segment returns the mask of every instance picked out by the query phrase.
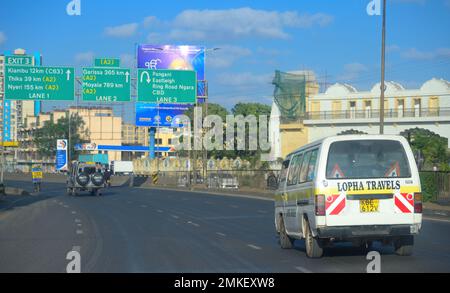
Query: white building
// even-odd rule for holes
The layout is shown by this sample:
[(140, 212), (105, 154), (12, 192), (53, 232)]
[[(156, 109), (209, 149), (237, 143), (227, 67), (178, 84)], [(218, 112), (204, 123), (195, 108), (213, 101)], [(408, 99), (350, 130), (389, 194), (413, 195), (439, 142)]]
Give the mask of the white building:
[[(380, 83), (374, 85), (370, 91), (357, 91), (353, 86), (338, 83), (331, 86), (323, 93), (309, 96), (307, 100), (307, 115), (303, 123), (308, 129), (309, 142), (325, 137), (338, 134), (351, 129), (371, 134), (379, 134), (379, 109)], [(394, 82), (386, 82), (385, 101), (385, 119), (384, 134), (398, 134), (404, 130), (418, 127), (427, 129), (449, 139), (450, 143), (450, 82), (434, 78), (424, 83), (419, 89), (405, 89), (401, 84)]]

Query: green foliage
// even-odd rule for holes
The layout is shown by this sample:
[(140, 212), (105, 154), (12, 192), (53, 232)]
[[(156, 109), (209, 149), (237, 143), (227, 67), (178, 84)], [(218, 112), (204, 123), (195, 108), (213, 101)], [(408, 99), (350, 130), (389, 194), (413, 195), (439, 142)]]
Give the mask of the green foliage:
[(416, 154), (419, 150), (422, 153), (424, 160), (423, 164), (426, 169), (432, 169), (433, 166), (439, 166), (441, 170), (449, 170), (449, 160), (450, 158), (447, 146), (448, 146), (448, 139), (426, 129), (416, 128), (412, 129), (409, 129), (399, 134), (407, 138), (410, 143), (411, 147)]
[[(247, 116), (251, 115), (255, 115), (259, 124), (259, 115), (265, 115), (268, 117), (267, 121), (268, 123), (271, 111), (271, 106), (259, 103), (238, 103), (232, 108), (231, 113), (236, 116), (239, 115)], [(244, 150), (240, 151), (234, 150), (230, 151), (224, 150), (213, 150), (208, 152), (208, 158), (214, 157), (220, 159), (225, 157), (229, 158), (233, 158), (239, 157), (244, 160), (249, 160), (254, 166), (259, 161), (261, 150), (251, 151)], [(227, 109), (218, 104), (210, 103), (212, 104), (208, 104), (208, 115), (217, 115), (221, 117), (224, 124), (223, 134), (224, 134), (223, 140), (225, 143), (226, 129), (226, 116), (230, 114)], [(185, 112), (185, 115), (189, 117), (193, 122), (193, 115), (194, 113), (193, 108)], [(246, 146), (248, 149), (248, 126), (246, 126)], [(187, 156), (187, 151), (180, 151), (179, 156)], [(237, 132), (236, 125), (235, 127), (235, 141)], [(203, 107), (203, 114), (207, 113)]]
[(426, 202), (436, 199), (437, 194), (438, 190), (436, 182), (436, 174), (433, 172), (420, 172), (420, 178), (422, 191), (423, 201)]
[(78, 114), (72, 114), (70, 121), (68, 117), (60, 118), (55, 124), (52, 120), (44, 122), (44, 126), (36, 130), (33, 141), (38, 150), (38, 152), (41, 156), (50, 157), (54, 156), (56, 153), (56, 143), (57, 139), (69, 139), (69, 124), (70, 126), (70, 144), (68, 147), (70, 154), (70, 158), (75, 158), (75, 154), (74, 145), (76, 144), (86, 142), (81, 139), (82, 135), (86, 135), (87, 131), (84, 128), (84, 122)]

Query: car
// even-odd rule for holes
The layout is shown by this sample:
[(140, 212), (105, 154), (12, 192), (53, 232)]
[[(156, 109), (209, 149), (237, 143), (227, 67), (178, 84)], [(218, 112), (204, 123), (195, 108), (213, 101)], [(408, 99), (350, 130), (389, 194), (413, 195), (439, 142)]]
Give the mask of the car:
[(305, 239), (306, 253), (309, 258), (318, 258), (322, 256), (324, 248), (332, 246), (337, 242), (350, 242), (364, 249), (370, 248), (374, 240), (393, 245), (396, 253), (401, 256), (412, 255), (415, 235), (419, 234), (422, 222), (422, 199), (420, 178), (412, 151), (407, 140), (403, 136), (385, 135), (342, 135), (328, 137), (301, 147), (288, 155), (282, 165), (278, 188), (275, 195), (275, 209), (274, 218), (281, 248), (285, 249), (292, 248), (295, 239)]
[(208, 175), (207, 184), (208, 188), (230, 189), (238, 189), (239, 187), (239, 183), (237, 177), (232, 175), (228, 173), (213, 173)]
[(93, 195), (101, 195), (101, 190), (104, 186), (105, 182), (105, 178), (102, 172), (102, 168), (97, 164), (86, 162), (80, 162), (76, 161), (72, 163), (68, 172), (67, 183), (67, 194), (73, 196), (77, 195), (81, 191), (86, 191)]

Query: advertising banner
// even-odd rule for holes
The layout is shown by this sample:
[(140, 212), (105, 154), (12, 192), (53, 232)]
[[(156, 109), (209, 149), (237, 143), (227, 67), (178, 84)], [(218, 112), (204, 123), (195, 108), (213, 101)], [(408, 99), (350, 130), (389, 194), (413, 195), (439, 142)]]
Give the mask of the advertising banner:
[(205, 89), (205, 65), (204, 61), (205, 57), (205, 51), (204, 47), (194, 46), (183, 46), (161, 45), (152, 45), (140, 44), (137, 49), (137, 67), (143, 69), (151, 69), (155, 70), (159, 69), (186, 70), (196, 71), (197, 77), (197, 96), (202, 97), (206, 96)]
[(68, 143), (67, 139), (59, 139), (57, 140), (56, 161), (56, 170), (59, 171), (63, 170), (67, 170), (68, 164), (68, 152), (67, 154), (68, 148)]
[(184, 114), (187, 110), (194, 105), (188, 104), (165, 104), (143, 103), (136, 103), (136, 126), (155, 127), (173, 127), (173, 125), (177, 125), (178, 128), (183, 126), (177, 121), (172, 122), (175, 116)]

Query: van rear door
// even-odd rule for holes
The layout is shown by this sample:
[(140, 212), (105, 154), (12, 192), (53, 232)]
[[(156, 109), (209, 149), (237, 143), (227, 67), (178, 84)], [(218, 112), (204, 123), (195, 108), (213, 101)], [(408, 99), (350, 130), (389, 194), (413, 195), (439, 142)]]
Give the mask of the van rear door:
[(416, 167), (410, 165), (412, 154), (405, 152), (405, 146), (400, 140), (382, 139), (363, 139), (359, 140), (344, 140), (332, 142), (329, 146), (328, 155), (326, 163), (326, 179), (328, 187), (325, 196), (326, 226), (369, 225), (408, 224), (414, 223), (414, 193), (420, 192), (420, 185)]

